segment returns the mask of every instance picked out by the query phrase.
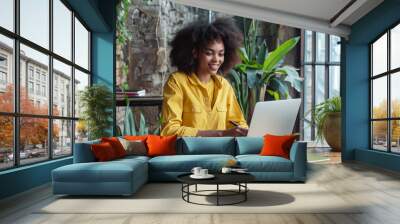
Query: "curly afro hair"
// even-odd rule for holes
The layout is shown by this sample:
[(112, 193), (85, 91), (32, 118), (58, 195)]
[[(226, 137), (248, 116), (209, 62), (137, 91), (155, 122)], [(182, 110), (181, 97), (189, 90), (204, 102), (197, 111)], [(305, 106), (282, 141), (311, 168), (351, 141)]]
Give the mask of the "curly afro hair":
[(170, 44), (172, 48), (170, 56), (172, 66), (176, 66), (178, 70), (187, 73), (185, 74), (190, 74), (196, 70), (196, 60), (193, 56), (193, 50), (200, 51), (207, 47), (208, 44), (214, 41), (223, 41), (225, 50), (224, 61), (219, 70), (218, 73), (225, 74), (236, 64), (240, 62), (239, 56), (237, 54), (237, 49), (242, 46), (243, 36), (231, 18), (217, 18), (214, 22), (210, 24), (203, 22), (198, 22), (192, 23), (180, 30), (173, 39)]

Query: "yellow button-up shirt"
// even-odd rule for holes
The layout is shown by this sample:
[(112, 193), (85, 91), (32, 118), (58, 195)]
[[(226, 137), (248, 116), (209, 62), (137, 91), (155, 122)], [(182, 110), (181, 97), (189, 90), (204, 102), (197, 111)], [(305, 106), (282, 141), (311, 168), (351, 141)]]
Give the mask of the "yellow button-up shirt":
[(199, 130), (223, 130), (234, 127), (229, 121), (235, 121), (242, 127), (248, 128), (247, 124), (236, 98), (235, 94), (230, 84), (226, 79), (219, 75), (210, 75), (214, 82), (214, 90), (213, 99), (209, 99), (206, 87), (201, 82), (195, 74), (190, 75), (180, 72), (172, 73), (164, 87), (164, 98), (162, 110), (162, 115), (163, 119), (161, 135), (196, 136)]

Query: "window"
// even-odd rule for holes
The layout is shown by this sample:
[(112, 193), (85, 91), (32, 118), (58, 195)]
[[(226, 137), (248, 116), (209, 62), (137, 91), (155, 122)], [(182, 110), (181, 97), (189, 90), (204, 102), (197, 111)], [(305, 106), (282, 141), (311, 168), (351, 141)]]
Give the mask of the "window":
[(400, 93), (397, 88), (400, 84), (400, 43), (400, 23), (387, 31), (370, 44), (371, 63), (370, 72), (370, 77), (371, 87), (370, 91), (371, 99), (371, 112), (370, 116), (371, 134), (371, 149), (376, 150), (394, 153), (400, 153)]
[(14, 18), (14, 9), (13, 11), (14, 5), (14, 0), (1, 0), (0, 3), (0, 26), (11, 31), (15, 30), (14, 29), (13, 16)]
[(304, 78), (303, 87), (303, 96), (302, 115), (305, 119), (301, 123), (302, 137), (304, 140), (311, 141), (315, 140), (316, 131), (312, 126), (312, 115), (311, 110), (318, 104), (323, 102), (329, 98), (340, 95), (340, 37), (323, 33), (316, 32), (305, 30), (302, 34), (302, 67), (301, 72)]
[(32, 66), (29, 66), (29, 72), (28, 70), (29, 79), (32, 80), (34, 79), (34, 70)]
[(0, 54), (0, 89), (1, 87), (0, 91), (5, 91), (5, 88), (7, 84), (7, 56), (3, 54)]
[(5, 85), (7, 84), (7, 74), (5, 72), (1, 71), (0, 72), (0, 84)]
[(32, 81), (29, 81), (28, 84), (28, 92), (29, 94), (33, 94), (34, 92), (34, 85)]
[(90, 68), (89, 67), (89, 33), (83, 25), (79, 20), (75, 18), (75, 53), (75, 58), (76, 64), (77, 64), (86, 69)]
[(0, 55), (0, 67), (5, 68), (7, 67), (7, 57), (4, 55)]
[[(55, 59), (53, 60), (54, 68), (54, 78), (53, 89), (55, 93), (53, 103), (58, 105), (59, 102), (58, 99), (60, 97), (61, 102), (64, 103), (64, 96), (71, 96), (72, 94), (71, 89), (65, 89), (64, 85), (68, 82), (71, 86), (72, 84), (72, 70), (71, 66), (69, 66)], [(68, 116), (72, 116), (72, 108), (66, 108), (68, 109), (64, 112), (66, 113), (61, 113), (64, 117), (64, 115)], [(56, 108), (58, 109), (53, 111), (53, 114), (57, 114), (60, 113), (59, 108)], [(67, 103), (72, 104), (72, 99), (71, 97), (70, 99), (66, 99), (71, 101)]]
[[(40, 70), (36, 69), (36, 76), (35, 76), (37, 81), (40, 81)], [(40, 54), (40, 53), (39, 52), (39, 54)], [(42, 56), (43, 56), (43, 55), (42, 54)]]
[(24, 37), (41, 46), (47, 49), (49, 48), (49, 13), (43, 13), (45, 12), (49, 12), (49, 0), (34, 0), (36, 1), (28, 0), (20, 0), (20, 34)]
[(40, 84), (36, 84), (36, 95), (40, 95)]
[(42, 96), (46, 97), (46, 86), (43, 86), (42, 84)]
[[(87, 27), (75, 14), (66, 1), (60, 0), (0, 0), (0, 7), (0, 68), (0, 83), (7, 81), (7, 88), (0, 92), (0, 170), (15, 168), (20, 166), (72, 155), (76, 129), (80, 132), (81, 139), (87, 139), (85, 128), (76, 126), (79, 115), (73, 107), (79, 100), (78, 94), (80, 90), (74, 87), (90, 86), (90, 38), (91, 34)], [(63, 103), (57, 106), (57, 101)], [(14, 133), (13, 129), (20, 130)], [(19, 21), (16, 25), (13, 21)], [(18, 61), (13, 60), (18, 57)], [(19, 87), (15, 88), (16, 83)]]
[[(0, 83), (1, 81), (0, 88), (0, 124), (4, 119), (8, 121), (8, 118), (1, 117), (1, 112), (6, 113), (12, 113), (14, 110), (14, 85), (12, 77), (14, 76), (14, 72), (12, 68), (11, 62), (14, 55), (14, 43), (12, 39), (5, 36), (0, 33), (0, 65), (0, 73), (2, 77)], [(8, 147), (11, 147), (11, 144), (4, 144)], [(0, 149), (3, 147), (0, 141)], [(3, 15), (0, 15), (0, 20), (1, 20)], [(0, 14), (3, 12), (0, 8)], [(1, 0), (0, 7), (3, 3)], [(1, 168), (1, 160), (0, 162), (0, 170)], [(10, 61), (6, 59), (12, 59)], [(13, 149), (8, 149), (11, 150)]]

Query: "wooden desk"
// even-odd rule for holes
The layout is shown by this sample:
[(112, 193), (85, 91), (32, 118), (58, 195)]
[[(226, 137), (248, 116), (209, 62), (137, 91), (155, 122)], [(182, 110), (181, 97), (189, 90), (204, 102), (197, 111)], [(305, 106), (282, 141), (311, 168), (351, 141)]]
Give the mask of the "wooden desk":
[[(143, 106), (158, 106), (161, 112), (162, 103), (163, 101), (163, 97), (161, 96), (144, 96), (142, 97), (130, 97), (128, 98), (130, 107)], [(116, 102), (116, 106), (118, 107), (122, 107), (127, 105), (125, 100), (118, 99)]]

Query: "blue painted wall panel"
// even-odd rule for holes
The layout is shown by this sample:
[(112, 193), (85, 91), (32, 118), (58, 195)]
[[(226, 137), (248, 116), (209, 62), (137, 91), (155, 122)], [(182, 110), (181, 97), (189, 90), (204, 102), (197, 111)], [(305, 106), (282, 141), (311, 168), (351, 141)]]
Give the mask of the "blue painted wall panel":
[(356, 149), (355, 152), (355, 160), (366, 163), (370, 165), (371, 165), (395, 171), (400, 172), (400, 155), (396, 155), (389, 153), (364, 149)]
[(368, 62), (369, 64), (368, 55), (368, 45), (348, 44), (346, 48), (346, 69), (345, 84), (346, 94), (343, 102), (345, 105), (343, 112), (346, 119), (344, 125), (346, 136), (344, 140), (344, 148), (342, 156), (344, 160), (354, 160), (354, 149), (358, 147), (368, 148), (369, 124), (369, 101)]
[(369, 92), (369, 65), (369, 44), (390, 27), (400, 21), (400, 0), (385, 0), (385, 1), (361, 19), (351, 27), (352, 31), (349, 39), (345, 44), (345, 72), (342, 76), (343, 84), (345, 88), (342, 93), (344, 107), (343, 108), (343, 124), (342, 129), (343, 133), (343, 152), (342, 156), (343, 160), (357, 160), (385, 168), (395, 170), (399, 170), (400, 162), (400, 156), (386, 154), (382, 155), (382, 153), (369, 150), (370, 140), (369, 107), (370, 103)]
[(13, 195), (47, 183), (51, 180), (51, 171), (56, 168), (62, 166), (67, 165), (72, 163), (72, 157), (46, 162), (40, 164), (36, 164), (32, 165), (11, 170), (4, 171), (0, 172), (0, 181), (1, 185), (0, 194), (0, 199), (11, 196)]

